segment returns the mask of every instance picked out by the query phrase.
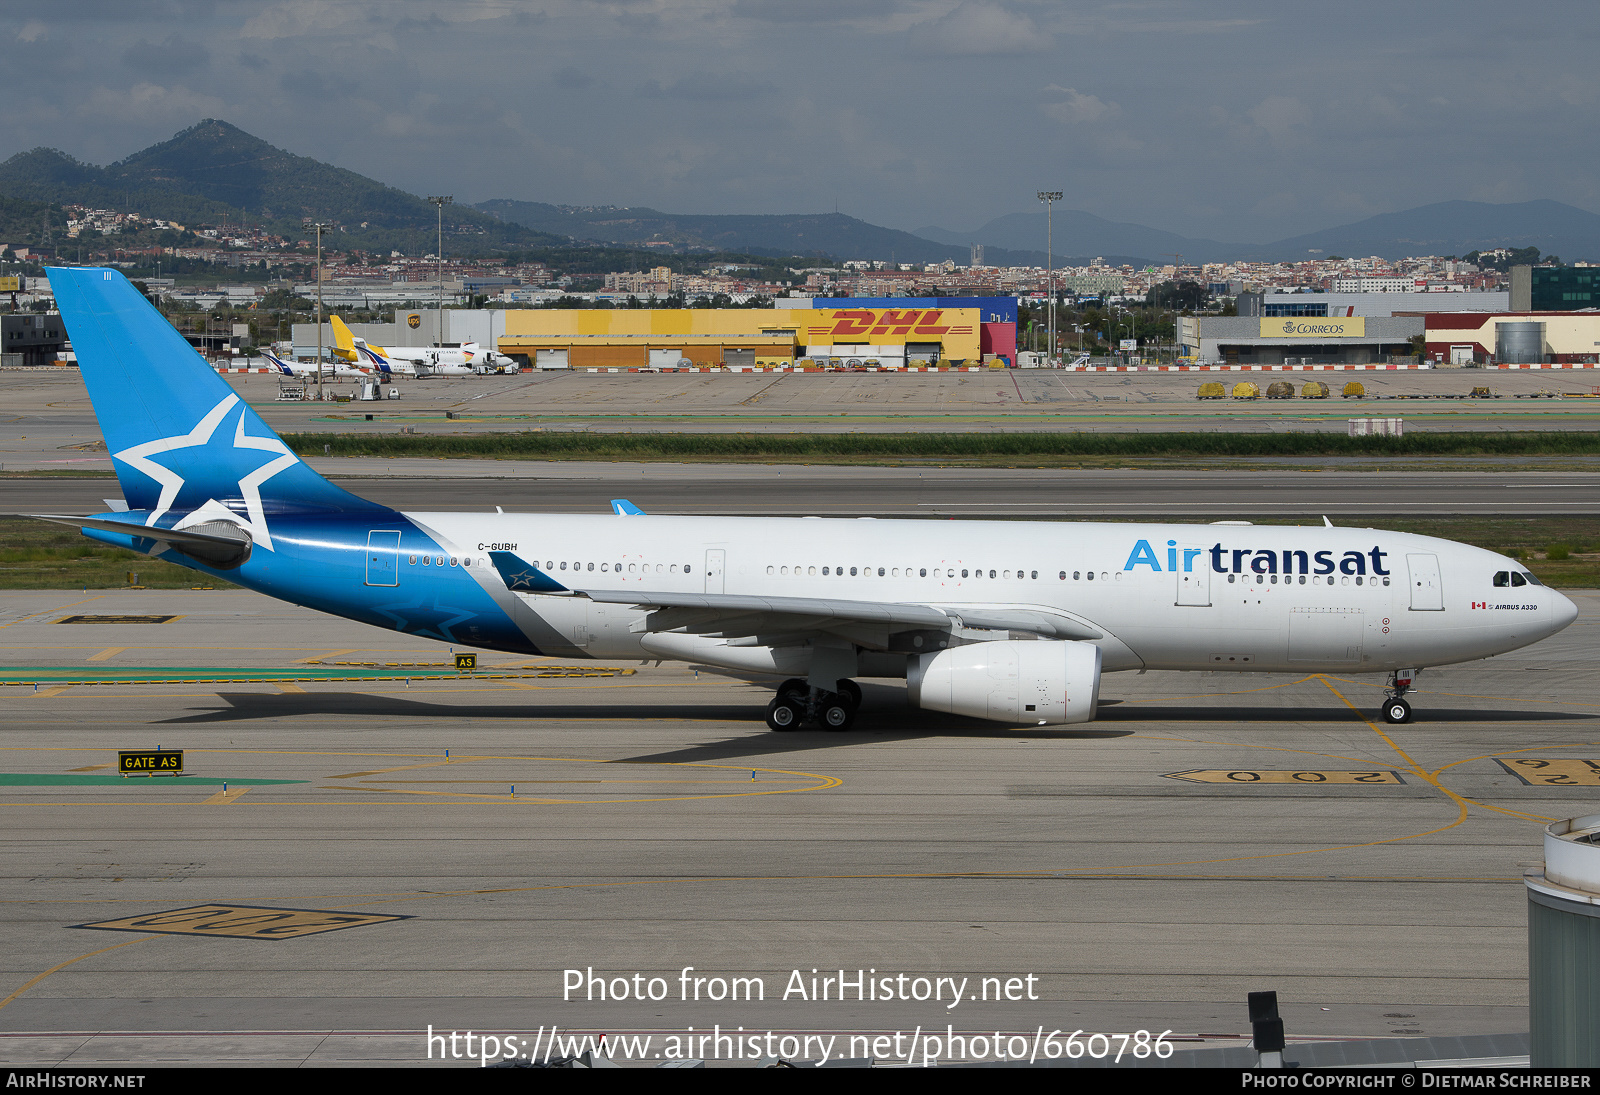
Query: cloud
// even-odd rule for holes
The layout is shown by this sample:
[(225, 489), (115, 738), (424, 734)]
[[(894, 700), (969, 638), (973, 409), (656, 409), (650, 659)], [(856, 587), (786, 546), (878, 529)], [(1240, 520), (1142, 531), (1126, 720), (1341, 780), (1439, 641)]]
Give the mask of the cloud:
[(1285, 96), (1269, 96), (1247, 112), (1249, 117), (1275, 141), (1282, 142), (1291, 139), (1295, 134), (1296, 128), (1308, 124), (1310, 120), (1309, 110), (1299, 99)]
[(1043, 103), (1040, 108), (1048, 117), (1067, 125), (1096, 123), (1120, 112), (1120, 107), (1114, 103), (1107, 103), (1096, 96), (1083, 94), (1073, 88), (1051, 85), (1042, 90), (1044, 94), (1060, 96), (1056, 101)]
[(766, 97), (776, 93), (776, 88), (769, 83), (736, 74), (714, 75), (696, 73), (665, 84), (657, 80), (647, 81), (639, 87), (637, 94), (641, 97), (651, 99), (676, 99), (701, 102), (734, 102)]
[(48, 35), (48, 29), (45, 24), (37, 20), (29, 20), (16, 34), (17, 40), (26, 43), (32, 43), (40, 40)]
[(943, 16), (916, 24), (911, 28), (910, 41), (914, 51), (955, 56), (989, 56), (1037, 52), (1051, 48), (1054, 43), (1050, 35), (1040, 30), (1032, 19), (992, 3), (964, 2)]

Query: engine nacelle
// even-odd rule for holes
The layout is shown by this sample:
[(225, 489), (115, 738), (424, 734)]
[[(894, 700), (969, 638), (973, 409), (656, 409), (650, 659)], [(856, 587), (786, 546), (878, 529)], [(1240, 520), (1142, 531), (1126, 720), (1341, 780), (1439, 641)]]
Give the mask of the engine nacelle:
[(1101, 673), (1101, 648), (1089, 643), (1072, 641), (992, 641), (961, 646), (908, 659), (907, 672), (908, 694), (912, 703), (921, 708), (984, 719), (1014, 723), (1061, 724), (1091, 721), (1095, 717)]

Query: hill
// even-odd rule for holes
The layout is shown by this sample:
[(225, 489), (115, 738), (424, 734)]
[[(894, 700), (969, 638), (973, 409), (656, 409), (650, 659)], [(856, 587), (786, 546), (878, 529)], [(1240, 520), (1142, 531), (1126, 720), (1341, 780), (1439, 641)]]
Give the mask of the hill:
[[(347, 170), (289, 153), (222, 121), (207, 119), (167, 140), (105, 167), (85, 164), (57, 150), (39, 148), (0, 162), (0, 197), (114, 209), (188, 223), (250, 222), (293, 239), (306, 238), (302, 223), (307, 218), (335, 226), (339, 247), (383, 251), (394, 249), (411, 254), (432, 252), (437, 246), (436, 208), (424, 199)], [(564, 245), (567, 241), (505, 222), (462, 205), (445, 207), (446, 247), (454, 254)]]
[[(1396, 259), (1421, 255), (1458, 255), (1494, 247), (1521, 248), (1532, 246), (1568, 261), (1600, 259), (1600, 216), (1559, 202), (1542, 200), (1503, 204), (1461, 201), (1435, 203), (1265, 244), (1236, 244), (1188, 237), (1136, 224), (1109, 221), (1079, 210), (1057, 210), (1053, 216), (1056, 254), (1146, 255), (1164, 263), (1180, 252), (1185, 262), (1268, 261), (1301, 261), (1326, 255)], [(1046, 213), (1042, 210), (999, 217), (971, 233), (958, 233), (934, 226), (918, 229), (918, 235), (938, 242), (965, 240), (1003, 248), (1017, 248), (1046, 238)]]
[[(921, 263), (951, 260), (965, 267), (970, 260), (969, 241), (938, 241), (872, 224), (844, 214), (733, 215), (729, 214), (670, 214), (646, 207), (578, 207), (498, 199), (479, 203), (475, 208), (539, 231), (568, 237), (638, 247), (664, 243), (676, 248), (699, 248), (775, 256), (796, 255), (843, 261), (857, 259)], [(1044, 249), (1011, 249), (991, 245), (985, 257), (987, 263), (1005, 265), (1044, 265)]]

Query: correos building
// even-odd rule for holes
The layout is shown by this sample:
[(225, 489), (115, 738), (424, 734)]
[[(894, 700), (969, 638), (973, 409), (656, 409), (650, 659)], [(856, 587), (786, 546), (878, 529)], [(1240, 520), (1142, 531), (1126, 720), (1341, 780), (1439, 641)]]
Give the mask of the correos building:
[(1251, 365), (1372, 364), (1415, 354), (1412, 338), (1425, 333), (1422, 316), (1324, 316), (1179, 317), (1178, 340), (1184, 354), (1206, 362)]

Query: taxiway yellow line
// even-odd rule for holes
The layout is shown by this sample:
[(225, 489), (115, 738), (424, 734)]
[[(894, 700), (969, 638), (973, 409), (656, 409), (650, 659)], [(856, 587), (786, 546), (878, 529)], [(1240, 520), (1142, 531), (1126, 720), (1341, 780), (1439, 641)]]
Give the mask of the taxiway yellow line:
[(149, 935), (116, 944), (78, 956), (51, 968), (36, 976), (22, 986), (0, 1001), (0, 1009), (5, 1007), (35, 985), (47, 977), (79, 961), (126, 946), (156, 938), (156, 935)]

